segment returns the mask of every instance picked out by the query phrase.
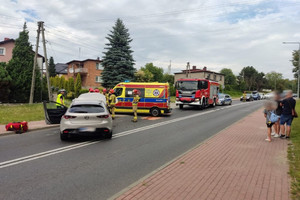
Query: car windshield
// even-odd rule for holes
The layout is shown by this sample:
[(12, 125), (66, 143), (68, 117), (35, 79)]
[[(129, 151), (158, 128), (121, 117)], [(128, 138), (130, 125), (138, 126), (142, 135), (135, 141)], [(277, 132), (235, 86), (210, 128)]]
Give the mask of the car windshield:
[(224, 98), (226, 96), (223, 94), (219, 94), (219, 96), (218, 94), (219, 98)]
[(250, 94), (246, 94), (247, 97), (250, 97), (252, 95)]
[(178, 81), (177, 84), (177, 89), (179, 90), (183, 90), (188, 91), (197, 90), (198, 88), (198, 82), (196, 81)]
[(94, 105), (90, 104), (84, 105), (85, 104), (82, 104), (78, 105), (74, 105), (70, 108), (69, 112), (72, 113), (103, 113), (105, 111), (104, 107), (103, 107), (100, 105)]

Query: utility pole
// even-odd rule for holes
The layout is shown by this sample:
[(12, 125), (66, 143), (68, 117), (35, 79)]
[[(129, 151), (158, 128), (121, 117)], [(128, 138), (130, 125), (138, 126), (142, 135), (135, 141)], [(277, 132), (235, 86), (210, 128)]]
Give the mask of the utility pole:
[(47, 85), (48, 89), (48, 97), (50, 102), (52, 99), (51, 89), (49, 77), (49, 73), (48, 60), (47, 58), (46, 43), (44, 31), (45, 30), (44, 27), (44, 22), (40, 22), (41, 24), (42, 35), (43, 41), (44, 56), (45, 58), (46, 74)]
[(283, 42), (283, 44), (297, 44), (299, 45), (298, 54), (298, 68), (297, 73), (298, 71), (298, 78), (297, 76), (298, 80), (297, 95), (298, 98), (300, 98), (300, 93), (299, 95), (300, 87), (300, 42)]
[(34, 95), (35, 81), (35, 76), (37, 61), (38, 50), (39, 44), (39, 38), (40, 34), (41, 22), (38, 22), (37, 36), (36, 41), (36, 46), (34, 60), (33, 68), (32, 79), (31, 88), (30, 95), (29, 104), (32, 104), (33, 102)]
[(187, 79), (190, 71), (190, 64), (191, 63), (187, 62), (186, 71), (186, 77)]

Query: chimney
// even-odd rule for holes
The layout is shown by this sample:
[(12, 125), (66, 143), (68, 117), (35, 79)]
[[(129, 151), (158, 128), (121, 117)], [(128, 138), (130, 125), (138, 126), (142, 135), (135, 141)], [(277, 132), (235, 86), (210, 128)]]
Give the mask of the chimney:
[(205, 65), (203, 68), (203, 71), (207, 71), (207, 67)]
[(192, 70), (196, 70), (196, 66), (194, 66), (193, 65)]
[(4, 41), (10, 40), (10, 38), (6, 38), (5, 36)]

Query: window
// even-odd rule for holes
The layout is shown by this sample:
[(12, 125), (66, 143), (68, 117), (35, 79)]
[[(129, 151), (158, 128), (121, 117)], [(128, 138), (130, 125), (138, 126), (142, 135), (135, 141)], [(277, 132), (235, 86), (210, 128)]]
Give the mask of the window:
[(102, 83), (102, 76), (96, 76), (95, 79), (96, 82), (98, 83)]
[(212, 80), (216, 81), (216, 75), (214, 75), (214, 79)]
[(122, 94), (123, 88), (116, 88), (115, 91), (115, 95), (117, 96), (121, 96)]
[(126, 88), (125, 91), (125, 97), (133, 97), (133, 91), (134, 89), (138, 90), (138, 94), (140, 98), (141, 96), (143, 98), (145, 95), (145, 89), (143, 88)]
[(96, 63), (96, 69), (99, 70), (103, 70), (104, 69), (101, 63)]
[(5, 55), (5, 48), (4, 47), (0, 47), (0, 55)]
[(208, 87), (208, 81), (199, 81), (198, 86), (199, 89), (207, 89)]
[(222, 75), (220, 75), (220, 79), (218, 80), (222, 81)]
[(86, 105), (81, 105), (81, 104), (79, 105), (74, 105), (70, 108), (69, 112), (72, 113), (101, 113), (105, 111), (105, 109), (100, 105), (91, 105), (93, 104), (89, 105), (90, 104)]

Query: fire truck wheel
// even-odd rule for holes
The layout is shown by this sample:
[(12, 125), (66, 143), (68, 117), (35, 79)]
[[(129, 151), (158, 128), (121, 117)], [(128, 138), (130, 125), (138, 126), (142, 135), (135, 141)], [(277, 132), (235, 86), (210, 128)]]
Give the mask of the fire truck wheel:
[(151, 111), (151, 115), (155, 117), (159, 116), (161, 114), (160, 109), (155, 107), (156, 108), (152, 108)]
[(183, 106), (185, 105), (181, 104), (179, 105), (179, 109), (183, 109)]

